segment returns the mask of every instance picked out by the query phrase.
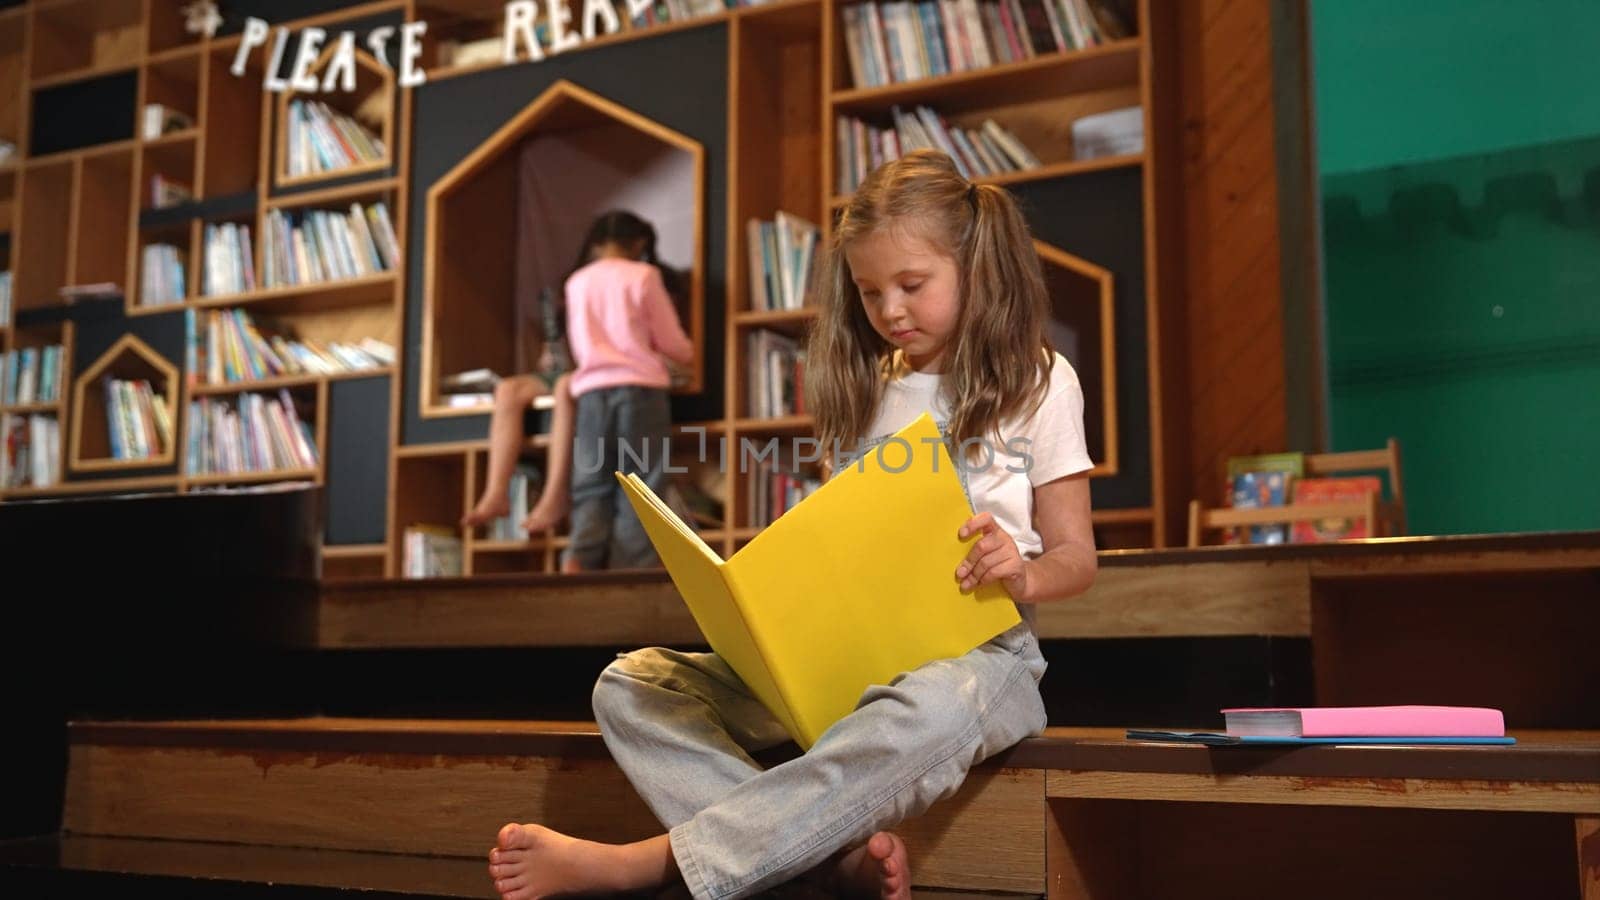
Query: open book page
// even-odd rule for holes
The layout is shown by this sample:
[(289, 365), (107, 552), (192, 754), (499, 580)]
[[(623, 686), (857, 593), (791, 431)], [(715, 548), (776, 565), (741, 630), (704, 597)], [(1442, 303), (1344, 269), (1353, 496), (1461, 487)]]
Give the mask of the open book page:
[(723, 562), (719, 554), (707, 545), (695, 530), (690, 527), (634, 473), (629, 473), (626, 477), (630, 483), (638, 489), (638, 496), (650, 503), (652, 507), (659, 511), (664, 521), (683, 535), (713, 562), (719, 565)]
[(726, 564), (656, 496), (640, 478), (618, 474), (618, 480), (674, 583), (711, 648), (729, 664), (755, 695), (791, 733), (795, 733), (791, 715), (772, 675), (762, 647), (749, 628), (746, 609), (736, 597), (726, 576)]

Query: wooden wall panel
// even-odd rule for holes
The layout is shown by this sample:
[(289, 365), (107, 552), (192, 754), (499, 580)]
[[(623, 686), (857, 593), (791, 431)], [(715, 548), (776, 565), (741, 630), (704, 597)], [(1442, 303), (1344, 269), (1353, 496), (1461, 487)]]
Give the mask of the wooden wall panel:
[(1279, 201), (1279, 180), (1276, 167), (1271, 0), (1195, 0), (1179, 4), (1178, 52), (1181, 141), (1183, 306), (1187, 321), (1187, 377), (1184, 382), (1190, 421), (1188, 475), (1196, 495), (1214, 502), (1222, 496), (1220, 469), (1229, 455), (1287, 449)]

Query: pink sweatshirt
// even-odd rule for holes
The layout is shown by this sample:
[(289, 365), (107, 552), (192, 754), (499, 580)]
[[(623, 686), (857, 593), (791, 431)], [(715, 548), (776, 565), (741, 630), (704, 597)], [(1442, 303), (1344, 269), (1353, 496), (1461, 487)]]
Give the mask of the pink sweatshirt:
[(647, 263), (610, 257), (592, 262), (570, 275), (565, 286), (568, 339), (576, 365), (570, 385), (574, 397), (601, 388), (628, 385), (667, 388), (671, 378), (662, 356), (685, 366), (693, 361), (694, 347), (681, 326), (658, 269)]

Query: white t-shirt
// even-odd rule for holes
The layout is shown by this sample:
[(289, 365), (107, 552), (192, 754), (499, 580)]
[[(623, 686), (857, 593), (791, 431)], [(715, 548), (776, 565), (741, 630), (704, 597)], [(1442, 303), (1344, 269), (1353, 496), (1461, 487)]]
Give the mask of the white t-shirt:
[[(1058, 352), (1053, 358), (1048, 390), (1042, 403), (1032, 415), (1001, 423), (998, 434), (990, 437), (971, 460), (957, 467), (974, 511), (989, 512), (1012, 537), (1024, 559), (1035, 557), (1043, 551), (1042, 541), (1033, 522), (1033, 487), (1092, 468), (1084, 437), (1082, 389), (1074, 369)], [(881, 404), (862, 447), (869, 448), (884, 441), (924, 412), (930, 412), (942, 433), (947, 431), (949, 404), (939, 393), (941, 375), (907, 371), (886, 383)], [(952, 448), (952, 455), (961, 456), (957, 448)]]

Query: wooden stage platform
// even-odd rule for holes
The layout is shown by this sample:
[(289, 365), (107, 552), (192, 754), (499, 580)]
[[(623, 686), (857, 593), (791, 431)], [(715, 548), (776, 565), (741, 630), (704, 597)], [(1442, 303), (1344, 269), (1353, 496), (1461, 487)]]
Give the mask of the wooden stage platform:
[[(1397, 538), (1335, 544), (1101, 552), (1098, 581), (1084, 597), (1039, 607), (1038, 630), (1044, 642), (1126, 639), (1265, 637), (1308, 642), (1312, 701), (1326, 705), (1420, 702), (1500, 706), (1522, 728), (1600, 728), (1600, 531), (1471, 537)], [(661, 573), (600, 573), (576, 576), (541, 575), (432, 580), (345, 580), (324, 582), (318, 611), (317, 646), (322, 649), (694, 646), (704, 641), (670, 581)]]

